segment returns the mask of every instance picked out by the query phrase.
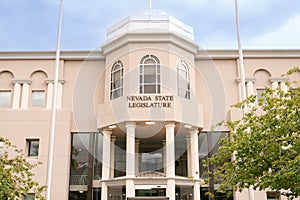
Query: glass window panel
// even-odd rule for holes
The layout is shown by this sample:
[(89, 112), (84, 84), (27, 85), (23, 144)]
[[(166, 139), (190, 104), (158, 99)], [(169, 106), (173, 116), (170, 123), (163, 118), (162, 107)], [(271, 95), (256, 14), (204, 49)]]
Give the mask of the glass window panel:
[(11, 91), (0, 91), (0, 106), (10, 106), (11, 102)]
[(266, 90), (264, 89), (256, 89), (257, 97), (258, 100), (262, 98), (263, 98), (262, 94), (265, 93)]
[(157, 87), (157, 93), (160, 93), (161, 91), (160, 84), (158, 84)]
[(186, 94), (185, 98), (190, 99), (190, 92), (187, 91)]
[(140, 75), (140, 83), (143, 83), (143, 75)]
[(100, 200), (101, 198), (101, 188), (93, 188), (93, 200)]
[(187, 74), (187, 72), (185, 71), (179, 70), (179, 78), (182, 79), (186, 80)]
[(121, 77), (121, 75), (120, 71), (117, 71), (113, 73), (113, 83), (115, 81), (119, 81)]
[(38, 156), (39, 148), (39, 140), (35, 140), (37, 139), (33, 140), (27, 140), (28, 148), (28, 156)]
[(189, 76), (188, 68), (184, 62), (182, 61), (180, 61), (180, 63), (177, 67), (177, 80), (178, 96), (185, 97), (183, 98), (190, 99), (190, 95)]
[(144, 61), (144, 64), (156, 64), (156, 62), (152, 59), (148, 58), (148, 59)]
[(160, 85), (158, 90), (157, 84), (160, 83), (160, 79), (159, 75), (158, 75), (160, 71), (159, 67), (160, 67), (158, 63), (159, 63), (158, 59), (155, 56), (149, 55), (147, 56), (146, 56), (141, 60), (140, 71), (140, 82), (139, 80), (140, 86), (140, 93), (159, 93), (160, 91)]
[(144, 93), (156, 93), (156, 85), (145, 85), (144, 88)]
[(144, 66), (142, 64), (140, 67), (140, 74), (143, 74), (143, 70)]
[(175, 160), (176, 158), (175, 165), (175, 171), (176, 175), (187, 177), (188, 176), (187, 155), (187, 142), (185, 137), (176, 137), (175, 140)]
[(79, 190), (75, 191), (70, 191), (69, 194), (69, 200), (86, 200), (87, 198), (87, 191), (82, 190)]
[(156, 66), (154, 65), (148, 65), (150, 66), (147, 65), (145, 66), (144, 67), (144, 74), (147, 75), (155, 75), (156, 73)]
[(24, 196), (24, 200), (35, 200), (35, 195), (33, 194), (25, 194)]
[(139, 153), (140, 151), (139, 160), (139, 172), (152, 171), (163, 172), (163, 144), (159, 141), (147, 141), (143, 140), (145, 141), (141, 141), (139, 145)]
[(142, 93), (143, 93), (143, 88), (145, 87), (141, 86), (139, 88), (139, 92)]
[(267, 200), (278, 200), (280, 198), (280, 194), (277, 192), (267, 192)]
[(44, 105), (45, 91), (32, 91), (32, 106), (42, 106)]
[(121, 83), (121, 82), (122, 81), (118, 80), (114, 82), (112, 89), (116, 89), (122, 86)]
[(113, 68), (113, 71), (117, 71), (121, 69), (121, 68), (120, 64), (116, 64)]
[(115, 158), (114, 163), (115, 161), (114, 173), (115, 177), (119, 177), (127, 175), (126, 174), (126, 141), (125, 139), (117, 138), (114, 145), (115, 149)]
[(140, 172), (149, 171), (158, 171), (163, 168), (163, 156), (161, 152), (152, 152), (150, 153), (141, 153), (140, 168)]
[(71, 162), (70, 171), (70, 185), (85, 185), (87, 184), (88, 172), (88, 164), (89, 152), (87, 148), (89, 147), (89, 134), (83, 133), (73, 133), (72, 136)]
[(112, 68), (111, 75), (111, 94), (110, 98), (113, 99), (117, 98), (123, 95), (123, 91), (122, 93), (123, 87), (123, 67), (121, 61), (117, 61)]
[(188, 82), (186, 80), (180, 79), (179, 82), (179, 88), (187, 89), (188, 87)]
[(179, 88), (178, 91), (178, 96), (183, 97), (187, 96), (186, 95), (186, 90)]
[(117, 98), (121, 96), (121, 91), (123, 90), (119, 89), (116, 89), (118, 90), (114, 90), (113, 93), (113, 99)]
[(145, 75), (144, 78), (144, 83), (156, 83), (156, 76), (154, 75)]
[(94, 175), (93, 179), (96, 180), (100, 180), (102, 176), (102, 158), (103, 152), (102, 154), (103, 148), (103, 137), (101, 133), (95, 133), (94, 150)]

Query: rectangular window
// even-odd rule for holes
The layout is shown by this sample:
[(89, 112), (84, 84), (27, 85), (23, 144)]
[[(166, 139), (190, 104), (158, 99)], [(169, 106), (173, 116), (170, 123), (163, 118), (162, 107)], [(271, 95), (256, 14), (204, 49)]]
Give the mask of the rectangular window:
[(30, 157), (33, 157), (38, 156), (39, 150), (39, 139), (27, 139), (26, 142), (27, 140), (28, 154), (26, 154)]
[(35, 200), (35, 194), (25, 194), (24, 196), (24, 200)]
[(45, 92), (46, 91), (32, 91), (32, 106), (44, 106)]
[(256, 89), (257, 100), (258, 100), (262, 98), (263, 98), (262, 94), (265, 93), (266, 90), (264, 89)]
[(277, 192), (267, 192), (267, 200), (279, 200), (280, 194)]
[(7, 106), (7, 107), (11, 105), (11, 91), (0, 91), (0, 106)]

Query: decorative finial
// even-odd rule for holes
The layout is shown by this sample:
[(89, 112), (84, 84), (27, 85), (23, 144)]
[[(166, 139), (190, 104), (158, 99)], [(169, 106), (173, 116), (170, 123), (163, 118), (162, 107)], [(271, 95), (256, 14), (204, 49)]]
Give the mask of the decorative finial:
[(152, 8), (152, 0), (148, 0), (148, 7), (150, 11)]

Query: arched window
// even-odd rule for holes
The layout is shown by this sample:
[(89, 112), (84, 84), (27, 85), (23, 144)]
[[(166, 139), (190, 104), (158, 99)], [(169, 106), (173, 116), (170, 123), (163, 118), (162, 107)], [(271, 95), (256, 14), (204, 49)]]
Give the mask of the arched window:
[(110, 95), (110, 99), (114, 99), (119, 97), (122, 96), (123, 96), (123, 65), (121, 61), (116, 61), (118, 62), (115, 62), (111, 70), (111, 86)]
[(140, 74), (139, 78), (140, 80), (139, 85), (140, 83), (139, 92), (142, 94), (147, 94), (151, 93), (152, 94), (156, 94), (161, 92), (160, 75), (160, 65), (159, 61), (156, 56), (150, 55), (148, 55), (143, 57), (140, 63)]
[(178, 96), (186, 98), (186, 99), (190, 99), (190, 83), (189, 70), (187, 65), (184, 61), (180, 60), (179, 61), (177, 67), (177, 90)]

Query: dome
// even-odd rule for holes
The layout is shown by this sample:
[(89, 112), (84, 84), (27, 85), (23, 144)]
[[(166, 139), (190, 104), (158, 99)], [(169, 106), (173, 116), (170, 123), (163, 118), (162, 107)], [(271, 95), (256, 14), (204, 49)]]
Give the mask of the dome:
[(184, 23), (177, 19), (169, 15), (165, 12), (160, 10), (148, 9), (141, 12), (129, 16), (117, 23), (108, 29), (107, 34), (107, 39), (111, 39), (118, 36), (128, 33), (133, 32), (137, 33), (158, 32), (158, 33), (163, 32), (171, 32), (177, 34), (186, 38), (187, 39), (194, 41), (194, 37), (193, 28), (184, 24)]

